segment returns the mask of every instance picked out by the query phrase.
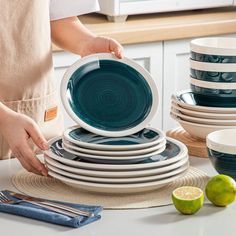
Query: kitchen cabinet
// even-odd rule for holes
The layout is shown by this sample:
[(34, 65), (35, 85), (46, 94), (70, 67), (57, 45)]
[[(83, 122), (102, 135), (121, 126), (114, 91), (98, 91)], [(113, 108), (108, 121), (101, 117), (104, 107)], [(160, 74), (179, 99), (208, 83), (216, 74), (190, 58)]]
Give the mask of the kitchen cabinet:
[[(157, 113), (152, 121), (150, 125), (156, 128), (162, 128), (162, 84), (163, 78), (162, 80), (163, 57), (162, 52), (163, 54), (163, 46), (161, 42), (159, 43), (154, 43), (127, 45), (124, 46), (125, 50), (125, 56), (134, 60), (150, 72), (156, 83), (159, 91), (159, 103), (160, 105)], [(55, 71), (55, 80), (56, 88), (58, 92), (58, 95), (60, 95), (60, 83), (67, 68), (77, 60), (79, 59), (79, 56), (68, 52), (59, 51), (53, 53), (53, 59)], [(64, 122), (66, 128), (75, 124), (73, 120), (69, 117), (64, 109), (62, 104), (60, 103), (61, 109), (64, 115)]]

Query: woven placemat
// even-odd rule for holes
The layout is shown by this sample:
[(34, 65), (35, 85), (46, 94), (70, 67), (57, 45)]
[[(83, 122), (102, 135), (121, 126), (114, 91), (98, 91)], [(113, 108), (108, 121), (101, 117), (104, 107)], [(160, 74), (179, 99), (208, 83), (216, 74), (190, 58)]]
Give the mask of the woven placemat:
[(104, 209), (134, 209), (154, 207), (167, 205), (172, 204), (171, 198), (171, 194), (174, 189), (181, 186), (195, 186), (204, 189), (206, 184), (209, 179), (206, 173), (196, 168), (190, 167), (187, 174), (176, 181), (160, 189), (150, 192), (135, 194), (123, 195), (125, 194), (119, 195), (115, 194), (111, 195), (107, 194), (100, 194), (77, 189), (70, 187), (63, 183), (58, 180), (51, 178), (43, 177), (30, 173), (24, 170), (22, 170), (14, 175), (12, 178), (12, 182), (15, 187), (21, 192), (25, 194), (37, 197), (74, 203), (86, 204), (93, 205), (100, 205), (104, 207)]

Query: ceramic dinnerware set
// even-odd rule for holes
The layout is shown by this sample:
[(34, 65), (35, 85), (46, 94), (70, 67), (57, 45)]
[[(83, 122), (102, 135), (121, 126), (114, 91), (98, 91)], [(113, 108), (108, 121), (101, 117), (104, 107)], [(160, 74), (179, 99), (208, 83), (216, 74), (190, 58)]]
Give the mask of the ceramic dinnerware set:
[(172, 102), (171, 115), (190, 135), (204, 140), (208, 134), (215, 131), (223, 129), (229, 129), (236, 128), (236, 38), (212, 38), (202, 38), (193, 40), (190, 45), (191, 49), (190, 70), (191, 77), (190, 82), (191, 90), (187, 90), (178, 92), (172, 96)]
[(57, 137), (49, 141), (50, 149), (44, 153), (46, 164), (49, 170), (49, 175), (73, 187), (90, 191), (109, 193), (130, 193), (148, 191), (160, 188), (185, 175), (189, 167), (188, 152), (185, 145), (173, 139), (166, 138), (162, 131), (147, 126), (153, 118), (158, 108), (158, 91), (150, 74), (143, 68), (133, 61), (126, 58), (119, 60), (111, 54), (95, 54), (81, 59), (71, 66), (64, 75), (61, 86), (61, 97), (66, 111), (78, 125), (66, 129), (62, 137)]

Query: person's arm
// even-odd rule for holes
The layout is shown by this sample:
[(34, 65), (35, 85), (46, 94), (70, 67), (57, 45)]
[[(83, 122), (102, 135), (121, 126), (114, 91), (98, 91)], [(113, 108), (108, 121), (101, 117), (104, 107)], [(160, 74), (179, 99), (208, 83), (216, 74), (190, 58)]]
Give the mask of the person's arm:
[(97, 36), (92, 33), (81, 23), (77, 17), (70, 17), (68, 18), (52, 21), (51, 22), (51, 33), (52, 41), (57, 45), (63, 49), (82, 56), (82, 57), (88, 55), (95, 53), (108, 52), (114, 53), (118, 58), (123, 58), (123, 49), (121, 45), (115, 40), (110, 38)]
[(47, 170), (43, 164), (38, 160), (33, 151), (28, 144), (28, 140), (31, 138), (34, 143), (41, 149), (45, 150), (49, 148), (45, 139), (41, 133), (36, 123), (30, 118), (24, 115), (17, 113), (10, 109), (0, 102), (0, 133), (8, 143), (12, 152), (12, 155), (18, 159), (24, 168), (31, 172), (38, 174), (47, 176)]

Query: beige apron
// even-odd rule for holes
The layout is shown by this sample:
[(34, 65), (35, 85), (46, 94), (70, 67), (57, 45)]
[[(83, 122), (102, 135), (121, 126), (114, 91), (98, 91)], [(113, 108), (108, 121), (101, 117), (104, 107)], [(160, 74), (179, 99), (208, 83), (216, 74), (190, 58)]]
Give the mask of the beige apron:
[[(58, 100), (53, 83), (53, 69), (51, 47), (49, 8), (49, 0), (0, 0), (0, 7), (1, 11), (0, 18), (0, 101), (13, 110), (19, 113), (25, 114), (34, 119), (39, 125), (41, 130), (47, 139), (60, 134), (63, 129), (63, 125), (61, 113), (57, 112)], [(9, 147), (0, 133), (0, 159), (5, 159), (10, 157)]]

